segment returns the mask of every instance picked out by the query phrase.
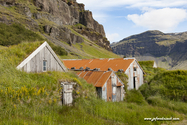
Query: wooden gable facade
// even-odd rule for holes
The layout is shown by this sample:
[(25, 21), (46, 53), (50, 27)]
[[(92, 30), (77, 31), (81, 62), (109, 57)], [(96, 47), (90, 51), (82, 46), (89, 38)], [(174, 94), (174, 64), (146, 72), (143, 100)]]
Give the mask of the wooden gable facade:
[(113, 71), (83, 71), (76, 74), (78, 75), (78, 76), (85, 79), (88, 83), (93, 84), (96, 88), (97, 93), (99, 97), (106, 101), (111, 101), (116, 102), (123, 101), (124, 95), (124, 85), (123, 83)]
[(66, 72), (67, 70), (66, 68), (60, 60), (52, 49), (47, 42), (45, 42), (40, 46), (31, 54), (22, 62), (17, 66), (17, 69), (20, 70), (27, 72), (37, 72), (35, 73), (50, 71), (57, 71)]
[(143, 79), (144, 73), (144, 72), (140, 65), (139, 64), (135, 58), (125, 71), (125, 73), (128, 77), (128, 85), (127, 89), (138, 89), (144, 82), (143, 83), (144, 77)]

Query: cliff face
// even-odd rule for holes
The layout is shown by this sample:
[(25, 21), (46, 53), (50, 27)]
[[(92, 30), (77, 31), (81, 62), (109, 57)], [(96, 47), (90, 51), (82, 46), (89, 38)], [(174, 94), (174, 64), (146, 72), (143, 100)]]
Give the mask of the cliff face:
[(176, 69), (175, 67), (179, 65), (179, 63), (182, 67), (183, 63), (183, 62), (187, 60), (187, 55), (186, 57), (187, 51), (187, 32), (181, 33), (176, 34), (172, 33), (165, 34), (159, 31), (149, 31), (136, 35), (134, 35), (124, 39), (117, 43), (112, 44), (111, 46), (113, 50), (113, 52), (117, 54), (124, 55), (127, 57), (137, 57), (139, 61), (140, 60), (155, 60), (159, 66), (164, 68), (171, 69)]
[[(77, 24), (81, 24), (99, 34), (100, 38), (96, 43), (100, 46), (105, 48), (109, 50), (111, 50), (111, 49), (105, 37), (105, 32), (103, 26), (93, 19), (92, 14), (92, 12), (84, 10), (84, 4), (80, 4), (75, 1), (77, 0), (26, 0), (23, 2), (18, 1), (20, 0), (0, 0), (0, 4), (8, 8), (14, 8), (14, 11), (25, 16), (26, 17), (25, 19), (19, 18), (18, 21), (16, 16), (12, 14), (8, 15), (5, 16), (5, 13), (1, 13), (0, 19), (0, 23), (1, 22), (8, 24), (9, 24), (13, 22), (23, 23), (30, 29), (36, 31), (43, 32), (56, 39), (58, 39), (66, 42), (71, 45), (77, 42), (79, 43), (85, 41), (80, 37), (73, 33), (69, 30), (68, 26), (73, 26)], [(93, 41), (96, 37), (89, 34), (86, 34), (90, 36), (86, 37)], [(79, 31), (81, 30), (80, 28)]]

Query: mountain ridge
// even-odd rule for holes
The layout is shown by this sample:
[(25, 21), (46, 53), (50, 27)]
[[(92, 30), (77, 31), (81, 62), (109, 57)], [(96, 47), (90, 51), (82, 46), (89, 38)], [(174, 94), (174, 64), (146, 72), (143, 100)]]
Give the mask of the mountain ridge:
[(141, 61), (146, 60), (154, 60), (158, 65), (160, 67), (168, 69), (183, 69), (185, 64), (184, 63), (187, 59), (186, 55), (187, 53), (186, 48), (187, 50), (187, 32), (173, 33), (164, 33), (160, 31), (156, 30), (150, 30), (145, 32), (127, 37), (120, 41), (111, 45), (112, 48), (114, 53), (128, 57), (136, 57), (137, 59)]

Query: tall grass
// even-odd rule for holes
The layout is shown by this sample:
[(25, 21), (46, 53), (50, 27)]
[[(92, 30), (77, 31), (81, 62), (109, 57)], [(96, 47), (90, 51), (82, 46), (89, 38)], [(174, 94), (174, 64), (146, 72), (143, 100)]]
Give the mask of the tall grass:
[(7, 25), (3, 23), (0, 23), (0, 45), (6, 46), (18, 44), (22, 42), (23, 41), (28, 41), (43, 40), (43, 38), (39, 35), (32, 31), (27, 29), (23, 26), (21, 24), (17, 24)]

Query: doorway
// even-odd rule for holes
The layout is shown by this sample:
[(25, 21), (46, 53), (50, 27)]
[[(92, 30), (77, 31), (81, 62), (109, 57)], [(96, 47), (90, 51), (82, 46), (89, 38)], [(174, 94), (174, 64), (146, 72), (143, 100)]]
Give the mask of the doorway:
[(136, 89), (136, 77), (133, 77), (133, 81), (134, 89)]

